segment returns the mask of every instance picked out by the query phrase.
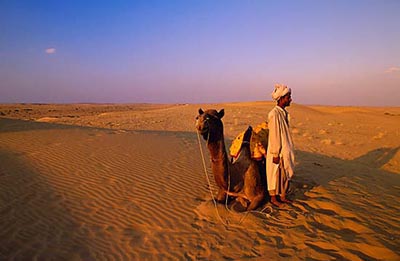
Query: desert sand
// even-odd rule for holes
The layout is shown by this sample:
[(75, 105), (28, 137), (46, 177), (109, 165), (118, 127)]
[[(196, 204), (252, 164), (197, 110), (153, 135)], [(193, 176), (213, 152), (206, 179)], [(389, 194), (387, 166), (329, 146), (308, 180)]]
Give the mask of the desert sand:
[[(267, 201), (256, 213), (238, 213), (223, 204), (214, 205), (210, 191), (215, 192), (208, 154), (203, 139), (199, 144), (194, 125), (198, 109), (225, 109), (224, 123), (227, 148), (232, 139), (250, 125), (254, 126), (266, 120), (268, 111), (275, 105), (271, 102), (244, 102), (217, 104), (70, 104), (60, 105), (38, 104), (0, 104), (0, 259), (9, 260), (214, 260), (400, 260), (400, 107), (389, 108), (308, 106), (294, 104), (287, 109), (291, 115), (291, 127), (296, 149), (296, 174), (290, 194), (295, 203), (282, 209), (273, 208)], [(200, 147), (204, 150), (207, 169), (203, 168)], [(211, 187), (207, 181), (206, 172), (211, 179)]]

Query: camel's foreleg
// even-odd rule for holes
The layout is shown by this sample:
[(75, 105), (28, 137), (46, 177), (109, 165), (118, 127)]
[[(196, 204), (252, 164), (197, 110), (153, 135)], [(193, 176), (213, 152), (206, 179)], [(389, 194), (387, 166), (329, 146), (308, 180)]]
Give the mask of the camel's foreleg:
[(216, 196), (216, 201), (220, 203), (224, 202), (226, 199), (226, 190), (222, 188), (220, 188)]
[(248, 200), (250, 200), (246, 195), (242, 193), (238, 193), (234, 192), (226, 191), (226, 194), (229, 196), (241, 198)]

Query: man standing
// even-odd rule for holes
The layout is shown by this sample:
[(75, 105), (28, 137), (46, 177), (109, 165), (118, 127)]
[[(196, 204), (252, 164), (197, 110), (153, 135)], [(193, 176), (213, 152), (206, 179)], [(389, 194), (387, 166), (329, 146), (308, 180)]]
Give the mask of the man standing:
[(280, 84), (276, 84), (273, 92), (272, 93), (272, 97), (278, 104), (268, 113), (268, 123), (269, 133), (266, 166), (268, 191), (270, 196), (270, 200), (273, 205), (280, 207), (284, 203), (292, 203), (286, 196), (289, 188), (289, 182), (294, 174), (294, 150), (293, 143), (289, 127), (288, 112), (284, 109), (291, 104), (291, 89), (284, 85)]

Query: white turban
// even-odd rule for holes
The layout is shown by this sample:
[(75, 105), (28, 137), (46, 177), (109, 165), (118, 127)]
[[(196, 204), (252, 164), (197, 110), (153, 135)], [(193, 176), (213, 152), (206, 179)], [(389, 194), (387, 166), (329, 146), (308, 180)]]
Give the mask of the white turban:
[(277, 101), (286, 94), (291, 92), (291, 88), (289, 88), (285, 85), (281, 84), (275, 84), (275, 88), (271, 95), (273, 100)]

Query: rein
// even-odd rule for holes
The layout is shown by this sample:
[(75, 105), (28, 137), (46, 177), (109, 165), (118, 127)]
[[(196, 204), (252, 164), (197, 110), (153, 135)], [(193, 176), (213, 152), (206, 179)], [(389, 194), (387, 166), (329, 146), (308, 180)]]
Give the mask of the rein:
[[(198, 131), (197, 134), (197, 135), (199, 147), (203, 164), (203, 166), (206, 178), (208, 183), (208, 187), (211, 195), (212, 200), (214, 204), (217, 215), (221, 222), (226, 226), (228, 226), (228, 223), (224, 221), (219, 213), (218, 206), (217, 208), (217, 203), (214, 196), (213, 192), (211, 188), (211, 184), (207, 169), (205, 161), (205, 159), (203, 151), (201, 144), (201, 141), (200, 136)], [(209, 132), (208, 131), (207, 143), (208, 145), (209, 133)]]
[[(216, 200), (215, 199), (214, 194), (211, 188), (212, 187), (205, 161), (204, 153), (202, 148), (200, 135), (198, 131), (196, 131), (198, 140), (199, 148), (202, 160), (204, 171), (208, 184), (208, 186), (212, 200), (213, 201), (216, 213), (223, 225), (228, 226), (229, 226), (228, 221), (229, 220), (224, 221), (221, 216), (218, 209)], [(238, 224), (240, 225), (242, 223), (249, 213), (258, 213), (264, 215), (269, 218), (270, 218), (273, 211), (272, 207), (268, 206), (267, 206), (260, 211), (251, 210), (253, 211), (246, 211), (245, 215), (241, 218)], [(232, 195), (230, 191), (231, 173), (231, 168), (228, 162), (227, 166), (228, 170), (228, 189), (224, 192), (226, 192), (225, 207), (228, 212), (232, 213), (232, 212), (228, 207), (228, 201), (229, 195)], [(206, 143), (208, 146), (210, 135), (210, 130), (208, 130), (208, 134), (207, 136)], [(214, 162), (222, 161), (224, 159), (215, 159), (211, 158), (211, 161)], [(271, 210), (270, 213), (266, 213), (262, 211), (268, 208), (272, 209)], [(205, 120), (208, 121), (208, 118)]]

